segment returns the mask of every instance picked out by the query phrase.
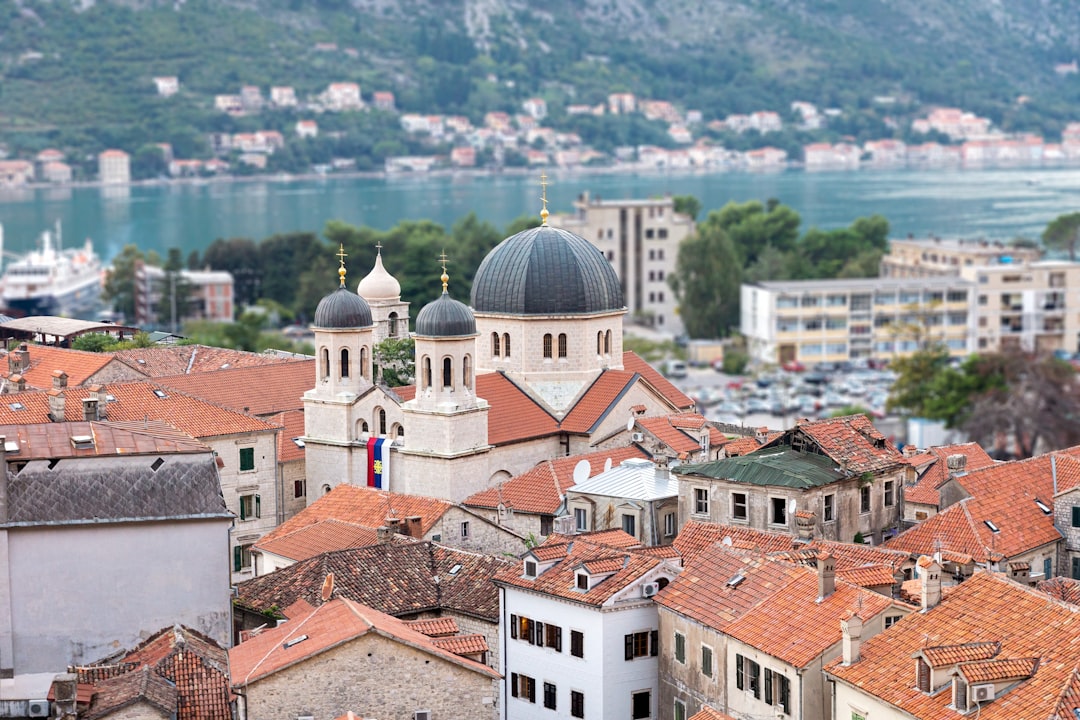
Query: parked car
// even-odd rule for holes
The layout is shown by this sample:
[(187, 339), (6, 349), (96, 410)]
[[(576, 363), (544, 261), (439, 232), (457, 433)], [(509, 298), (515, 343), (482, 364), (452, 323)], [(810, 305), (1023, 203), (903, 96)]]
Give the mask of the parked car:
[(789, 372), (803, 372), (807, 369), (804, 364), (796, 360), (791, 360), (782, 364), (782, 369)]

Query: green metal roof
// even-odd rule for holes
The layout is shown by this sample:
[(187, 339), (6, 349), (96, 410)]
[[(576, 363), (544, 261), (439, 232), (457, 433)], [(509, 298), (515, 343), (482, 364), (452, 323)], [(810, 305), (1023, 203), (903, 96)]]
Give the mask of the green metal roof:
[(847, 478), (849, 474), (839, 469), (833, 460), (821, 455), (796, 451), (788, 446), (782, 446), (775, 449), (761, 451), (742, 456), (721, 459), (716, 461), (680, 466), (674, 470), (679, 476), (704, 477), (762, 486), (778, 486), (802, 489), (818, 487)]

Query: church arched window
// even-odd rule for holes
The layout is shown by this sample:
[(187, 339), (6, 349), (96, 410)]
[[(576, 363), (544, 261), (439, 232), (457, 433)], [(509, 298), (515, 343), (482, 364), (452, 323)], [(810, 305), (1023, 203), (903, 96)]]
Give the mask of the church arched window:
[(340, 351), (340, 372), (342, 380), (343, 379), (350, 377), (349, 352), (348, 348), (342, 348)]
[(463, 362), (463, 374), (462, 372), (463, 386), (466, 388), (472, 388), (472, 382), (471, 373), (472, 375), (471, 358), (469, 355), (465, 355)]
[(453, 387), (453, 379), (452, 360), (448, 357), (443, 358), (442, 377), (442, 384), (444, 389), (448, 389)]
[(510, 336), (508, 333), (504, 333), (503, 338), (503, 349), (504, 357), (509, 358), (511, 354), (511, 347)]
[(388, 337), (397, 337), (398, 333), (398, 316), (396, 312), (391, 312), (388, 317)]
[(321, 374), (323, 379), (327, 379), (329, 377), (330, 371), (329, 350), (326, 348), (322, 348), (321, 353)]
[(431, 358), (428, 356), (424, 356), (422, 362), (422, 389), (425, 390), (432, 386), (432, 367)]
[(602, 331), (597, 333), (597, 350), (596, 348), (597, 355), (603, 354), (603, 339), (604, 335)]
[(566, 358), (568, 350), (567, 345), (567, 336), (564, 332), (558, 335), (558, 354), (559, 358)]
[(500, 337), (498, 333), (492, 333), (492, 352), (494, 357), (500, 357)]
[(604, 354), (608, 356), (611, 352), (611, 347), (612, 335), (611, 330), (607, 330), (605, 334), (604, 339)]
[(387, 431), (387, 421), (385, 409), (379, 407), (375, 409), (374, 416), (378, 431), (379, 436), (385, 436)]
[(545, 334), (543, 337), (543, 356), (546, 360), (552, 358), (552, 334)]
[(359, 370), (361, 377), (366, 379), (369, 375), (368, 360), (368, 353), (366, 347), (361, 347), (359, 355)]

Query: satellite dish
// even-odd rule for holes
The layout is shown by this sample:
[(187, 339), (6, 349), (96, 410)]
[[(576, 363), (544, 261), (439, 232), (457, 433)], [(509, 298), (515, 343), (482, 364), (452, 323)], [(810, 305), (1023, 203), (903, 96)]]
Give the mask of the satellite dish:
[(722, 545), (729, 547), (733, 545), (733, 542), (731, 537), (729, 536), (725, 536), (722, 541)]
[(612, 460), (610, 457), (605, 460), (604, 469), (605, 473), (606, 472), (610, 470), (612, 466)]
[(627, 432), (631, 432), (635, 424), (635, 420), (632, 415), (627, 422), (626, 428)]
[(789, 502), (789, 512), (792, 513), (796, 512), (797, 508), (797, 503), (795, 499), (791, 499)]
[(579, 484), (588, 479), (591, 468), (589, 461), (583, 459), (576, 464), (573, 473), (573, 478), (576, 484)]

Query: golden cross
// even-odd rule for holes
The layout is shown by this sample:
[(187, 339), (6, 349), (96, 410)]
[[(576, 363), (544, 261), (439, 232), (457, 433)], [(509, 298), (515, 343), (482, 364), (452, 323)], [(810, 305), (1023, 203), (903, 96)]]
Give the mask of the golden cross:
[(549, 213), (547, 209), (547, 204), (546, 189), (548, 185), (546, 174), (542, 172), (540, 183), (542, 187), (542, 194), (541, 199), (543, 204), (541, 213), (542, 225), (546, 226)]
[(381, 256), (381, 250), (382, 246), (381, 244), (381, 240), (378, 240), (376, 244), (377, 251)]
[(338, 271), (341, 287), (345, 287), (345, 279), (346, 275), (345, 260), (348, 254), (344, 253), (343, 243), (339, 245), (339, 253), (335, 254), (339, 257), (340, 262), (340, 266)]
[(439, 257), (442, 265), (442, 272), (441, 279), (443, 287), (443, 292), (446, 293), (447, 291), (449, 277), (446, 271), (446, 267), (448, 259), (444, 249)]

